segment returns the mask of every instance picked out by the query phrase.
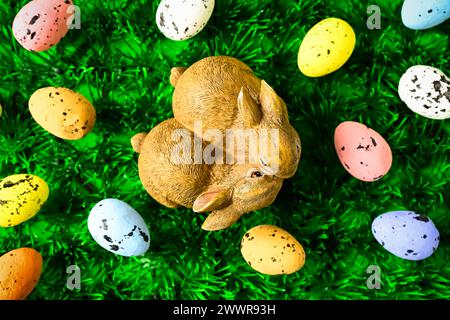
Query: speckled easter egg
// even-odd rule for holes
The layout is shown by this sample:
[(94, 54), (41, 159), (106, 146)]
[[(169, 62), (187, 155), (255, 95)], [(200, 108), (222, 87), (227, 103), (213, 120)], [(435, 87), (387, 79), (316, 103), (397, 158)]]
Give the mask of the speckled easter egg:
[(206, 25), (212, 14), (214, 8), (215, 2), (214, 0), (186, 0), (182, 1), (176, 0), (162, 0), (158, 7), (156, 15), (156, 22), (159, 29), (167, 38), (174, 40), (185, 40), (193, 37), (199, 33)]
[(70, 140), (77, 140), (83, 138), (93, 129), (96, 119), (96, 111), (90, 102), (82, 95), (69, 89), (63, 88), (48, 87), (37, 90), (30, 98), (29, 103), (29, 109), (32, 116), (39, 125), (52, 134), (60, 138)]
[(335, 148), (340, 161), (344, 167), (351, 175), (360, 180), (369, 182), (378, 180), (387, 174), (392, 164), (392, 154), (390, 146), (380, 134), (363, 124), (356, 122), (348, 121), (342, 123), (336, 128), (334, 138)]
[(350, 25), (343, 20), (336, 18), (329, 18), (319, 22), (308, 31), (301, 44), (298, 55), (298, 65), (301, 72), (308, 77), (319, 77), (327, 75), (337, 70), (343, 66), (350, 57), (354, 49), (356, 41), (355, 33)]
[(0, 300), (24, 300), (34, 289), (40, 277), (42, 270), (42, 257), (36, 250), (29, 248), (19, 248), (6, 253), (0, 257)]
[(12, 227), (30, 219), (38, 213), (45, 203), (49, 195), (49, 188), (46, 182), (37, 176), (25, 174), (19, 174), (15, 175), (9, 176), (0, 180), (0, 227)]
[(291, 235), (286, 231), (276, 226), (270, 225), (261, 225), (252, 228), (245, 234), (241, 241), (241, 253), (246, 262), (255, 270), (261, 273), (271, 275), (291, 274), (301, 269), (305, 262), (305, 253), (303, 248), (299, 242)]
[(104, 199), (94, 206), (88, 218), (88, 228), (93, 238), (100, 246), (109, 251), (122, 256), (134, 256), (143, 255), (149, 249), (150, 243), (150, 236), (149, 231), (142, 217), (129, 205), (121, 200), (113, 199)]
[(428, 29), (438, 25), (450, 18), (450, 0), (405, 0), (402, 7), (401, 14), (403, 24), (407, 27), (414, 30), (419, 30)]
[(62, 38), (66, 35), (69, 29), (69, 25), (72, 15), (69, 9), (73, 4), (71, 0), (33, 0), (27, 4), (19, 11), (14, 20), (13, 25), (13, 32), (16, 39), (23, 47), (30, 51), (44, 51), (59, 43)]
[(411, 110), (420, 115), (430, 119), (442, 120), (450, 118), (450, 79), (440, 70), (433, 67), (422, 65), (417, 65), (409, 68), (402, 76), (400, 80), (398, 90), (400, 98)]
[(372, 232), (376, 240), (389, 252), (400, 258), (410, 260), (422, 260), (427, 258), (435, 252), (439, 244), (440, 236), (436, 227), (429, 217), (410, 211), (391, 211), (383, 214), (377, 217), (372, 224)]

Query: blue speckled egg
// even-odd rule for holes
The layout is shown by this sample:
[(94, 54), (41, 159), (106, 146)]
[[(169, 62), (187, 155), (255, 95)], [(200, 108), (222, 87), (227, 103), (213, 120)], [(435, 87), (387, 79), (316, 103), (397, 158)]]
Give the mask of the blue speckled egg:
[(143, 255), (149, 249), (150, 243), (150, 233), (143, 219), (136, 210), (126, 203), (117, 199), (104, 199), (95, 205), (91, 211), (88, 218), (88, 229), (95, 241), (103, 248), (113, 253), (127, 257)]
[(375, 219), (372, 224), (372, 232), (376, 240), (389, 252), (400, 258), (408, 260), (422, 260), (427, 258), (432, 255), (437, 248), (440, 240), (438, 230), (429, 217), (410, 211), (393, 211), (382, 214)]
[(450, 18), (450, 0), (405, 0), (401, 12), (402, 20), (405, 26), (414, 30), (424, 30), (438, 25)]

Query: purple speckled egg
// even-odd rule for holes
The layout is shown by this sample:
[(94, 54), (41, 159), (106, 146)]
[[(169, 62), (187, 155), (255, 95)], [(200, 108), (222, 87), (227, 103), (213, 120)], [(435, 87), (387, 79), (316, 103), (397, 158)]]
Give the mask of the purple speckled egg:
[(389, 252), (400, 258), (408, 260), (422, 260), (427, 258), (432, 255), (437, 248), (440, 240), (439, 232), (434, 224), (429, 217), (410, 211), (392, 211), (380, 215), (372, 222), (372, 232), (376, 240)]

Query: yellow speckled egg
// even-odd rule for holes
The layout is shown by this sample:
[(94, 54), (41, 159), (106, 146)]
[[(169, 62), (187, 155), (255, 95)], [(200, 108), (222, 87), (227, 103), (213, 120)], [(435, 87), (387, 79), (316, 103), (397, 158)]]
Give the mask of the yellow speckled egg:
[(343, 66), (350, 57), (354, 49), (356, 41), (355, 33), (350, 25), (343, 20), (336, 18), (329, 18), (319, 22), (308, 31), (301, 44), (298, 55), (298, 65), (301, 72), (308, 77), (320, 77), (331, 73)]
[(32, 95), (29, 101), (29, 108), (32, 116), (39, 125), (52, 134), (60, 138), (70, 140), (77, 140), (83, 138), (93, 129), (96, 119), (96, 111), (90, 102), (82, 95), (69, 89), (65, 88), (46, 87), (38, 90)]
[(270, 225), (260, 225), (249, 230), (242, 239), (241, 244), (241, 253), (248, 264), (255, 270), (264, 274), (272, 275), (291, 274), (301, 269), (305, 262), (305, 253), (303, 248), (299, 242), (291, 235), (286, 231), (276, 226)]
[(48, 198), (49, 194), (49, 189), (47, 183), (37, 176), (25, 174), (16, 174), (0, 180), (0, 227), (13, 227), (31, 218), (37, 214)]
[(29, 248), (19, 248), (6, 253), (0, 257), (0, 300), (23, 300), (33, 291), (40, 277), (42, 270), (42, 256), (36, 250)]

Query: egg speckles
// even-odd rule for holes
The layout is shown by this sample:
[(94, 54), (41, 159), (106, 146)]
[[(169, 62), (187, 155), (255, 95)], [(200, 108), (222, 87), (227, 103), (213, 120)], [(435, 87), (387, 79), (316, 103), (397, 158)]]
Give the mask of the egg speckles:
[(389, 252), (400, 258), (410, 260), (422, 260), (427, 258), (435, 252), (439, 244), (440, 237), (437, 229), (429, 217), (410, 211), (392, 211), (379, 216), (372, 222), (372, 232), (376, 240)]
[(305, 262), (305, 253), (303, 248), (299, 242), (291, 235), (286, 231), (276, 226), (270, 225), (260, 225), (249, 230), (242, 239), (241, 244), (241, 253), (247, 263), (255, 270), (264, 274), (272, 275), (291, 274), (301, 269)]
[(96, 119), (96, 112), (93, 106), (84, 96), (69, 89), (63, 88), (48, 87), (37, 90), (31, 97), (29, 101), (29, 109), (32, 116), (39, 125), (52, 134), (60, 138), (70, 140), (77, 140), (82, 138), (88, 134), (94, 127)]
[(319, 22), (308, 31), (301, 44), (298, 55), (298, 65), (301, 72), (305, 75), (311, 77), (320, 77), (331, 73), (342, 67), (350, 57), (354, 49), (356, 41), (355, 33), (350, 25), (343, 20), (335, 18), (329, 18)]
[(13, 175), (0, 180), (0, 226), (5, 227), (13, 227), (31, 218), (37, 214), (48, 198), (49, 194), (49, 189), (47, 183), (37, 176), (24, 174), (20, 174), (16, 175)]
[(405, 0), (402, 7), (401, 13), (402, 21), (406, 27), (415, 30), (422, 30), (431, 28), (440, 24), (450, 18), (450, 0)]
[(6, 253), (0, 257), (0, 300), (23, 300), (33, 291), (40, 277), (42, 270), (42, 257), (36, 250), (29, 248), (19, 248)]
[(14, 20), (13, 25), (13, 32), (16, 39), (22, 46), (28, 50), (38, 52), (47, 50), (58, 43), (67, 33), (69, 29), (68, 21), (70, 17), (67, 9), (73, 4), (71, 0), (33, 0), (27, 4), (19, 11)]
[(141, 216), (133, 208), (123, 201), (115, 199), (104, 199), (94, 206), (88, 218), (88, 228), (93, 238), (100, 246), (109, 251), (122, 256), (134, 256), (143, 255), (148, 249), (150, 245), (150, 235), (147, 227)]
[(344, 167), (351, 175), (360, 180), (369, 182), (378, 180), (387, 174), (392, 164), (392, 153), (390, 147), (383, 137), (375, 131), (369, 128), (365, 125), (357, 122), (348, 121), (342, 123), (336, 128), (334, 138), (335, 148), (340, 161)]
[(450, 118), (450, 79), (439, 69), (428, 66), (421, 65), (417, 65), (409, 68), (402, 76), (400, 80), (398, 89), (400, 98), (411, 110), (420, 115), (430, 119), (442, 120)]
[(158, 7), (156, 15), (156, 23), (161, 32), (168, 38), (174, 40), (185, 40), (193, 37), (199, 33), (206, 25), (212, 14), (214, 8), (215, 2), (214, 0), (186, 0), (182, 1), (174, 0), (162, 0)]

